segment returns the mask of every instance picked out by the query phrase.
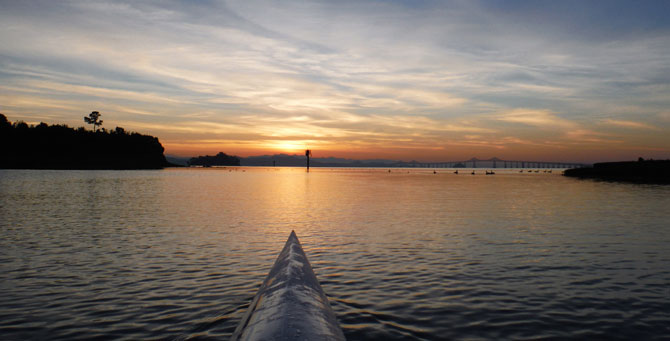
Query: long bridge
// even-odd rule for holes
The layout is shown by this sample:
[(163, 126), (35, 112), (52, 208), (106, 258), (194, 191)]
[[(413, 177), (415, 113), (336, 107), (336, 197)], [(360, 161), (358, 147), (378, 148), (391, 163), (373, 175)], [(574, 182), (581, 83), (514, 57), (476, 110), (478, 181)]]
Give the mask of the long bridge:
[(481, 159), (473, 158), (468, 160), (456, 161), (434, 162), (411, 162), (407, 164), (408, 167), (427, 168), (579, 168), (591, 166), (590, 164), (566, 162), (531, 161), (513, 160), (503, 160), (495, 157), (488, 159)]

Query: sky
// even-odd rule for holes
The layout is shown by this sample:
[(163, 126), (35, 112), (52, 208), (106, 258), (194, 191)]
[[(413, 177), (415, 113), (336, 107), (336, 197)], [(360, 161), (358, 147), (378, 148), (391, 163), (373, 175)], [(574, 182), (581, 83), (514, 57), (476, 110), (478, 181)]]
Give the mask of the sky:
[(30, 1), (0, 0), (0, 111), (12, 121), (84, 126), (83, 116), (98, 110), (107, 130), (118, 126), (159, 137), (168, 154), (184, 156), (224, 153), (242, 156), (282, 153), (301, 153), (309, 147), (315, 157), (376, 158), (428, 161), (442, 161), (497, 157), (509, 160), (592, 162), (643, 158), (670, 159), (670, 1), (516, 1), (207, 1)]

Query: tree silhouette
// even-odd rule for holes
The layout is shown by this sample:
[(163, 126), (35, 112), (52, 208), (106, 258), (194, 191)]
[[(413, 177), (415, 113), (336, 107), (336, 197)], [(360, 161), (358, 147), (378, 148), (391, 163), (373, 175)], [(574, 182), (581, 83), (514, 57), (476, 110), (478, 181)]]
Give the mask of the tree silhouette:
[(222, 152), (220, 152), (214, 156), (210, 156), (208, 155), (191, 158), (188, 162), (189, 165), (214, 166), (240, 166), (240, 158), (236, 156), (228, 155)]
[(94, 131), (96, 131), (98, 126), (102, 126), (103, 121), (98, 119), (102, 115), (97, 111), (92, 111), (89, 115), (88, 117), (84, 117), (84, 121), (89, 124), (92, 124), (94, 127)]
[[(133, 132), (129, 133), (120, 127), (108, 132), (100, 128), (96, 131), (88, 130), (83, 127), (74, 129), (64, 125), (51, 125), (44, 123), (36, 125), (29, 125), (23, 121), (9, 122), (5, 116), (0, 113), (0, 169), (160, 169), (168, 165), (164, 155), (164, 149), (157, 138)], [(90, 122), (102, 123), (93, 117)]]
[(7, 128), (11, 127), (11, 123), (8, 120), (5, 115), (0, 113), (0, 128)]

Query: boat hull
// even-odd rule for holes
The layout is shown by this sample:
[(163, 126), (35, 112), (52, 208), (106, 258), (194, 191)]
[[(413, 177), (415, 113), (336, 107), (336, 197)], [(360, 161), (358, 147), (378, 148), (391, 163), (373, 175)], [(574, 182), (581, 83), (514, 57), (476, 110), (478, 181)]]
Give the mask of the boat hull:
[(284, 247), (253, 300), (248, 310), (230, 340), (346, 340), (326, 296), (317, 279), (294, 231), (292, 231)]

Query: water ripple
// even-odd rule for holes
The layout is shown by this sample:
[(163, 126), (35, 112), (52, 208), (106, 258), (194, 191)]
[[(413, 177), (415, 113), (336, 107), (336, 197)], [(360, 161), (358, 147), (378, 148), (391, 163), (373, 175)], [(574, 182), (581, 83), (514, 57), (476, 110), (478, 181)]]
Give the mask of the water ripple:
[(427, 173), (388, 174), (374, 170), (317, 170), (309, 174), (291, 169), (270, 170), (261, 168), (240, 172), (203, 170), (132, 171), (126, 172), (0, 171), (0, 339), (88, 340), (142, 339), (212, 340), (230, 337), (290, 232), (295, 229), (348, 339), (423, 340), (462, 339), (663, 339), (670, 335), (670, 280), (669, 227), (670, 188), (666, 187), (576, 181), (553, 175), (528, 177), (500, 172), (494, 177), (464, 177)]

